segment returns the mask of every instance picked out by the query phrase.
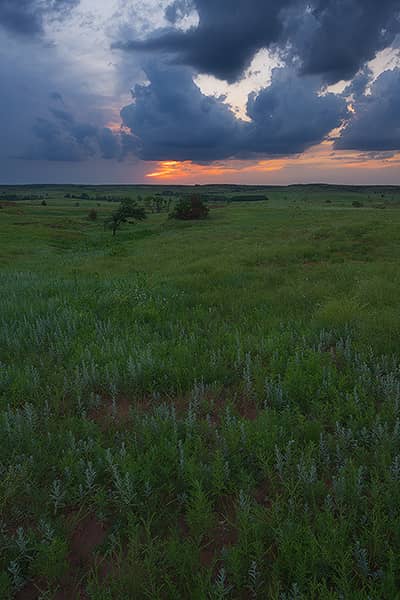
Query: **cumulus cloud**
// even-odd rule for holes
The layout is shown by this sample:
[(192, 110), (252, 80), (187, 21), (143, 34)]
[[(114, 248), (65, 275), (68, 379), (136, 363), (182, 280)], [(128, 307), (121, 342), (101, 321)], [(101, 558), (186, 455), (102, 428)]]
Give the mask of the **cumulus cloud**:
[(147, 67), (148, 85), (137, 85), (134, 90), (134, 102), (122, 110), (121, 115), (124, 123), (131, 131), (136, 141), (136, 151), (143, 160), (189, 160), (197, 162), (223, 159), (296, 154), (321, 141), (334, 128), (339, 126), (346, 113), (346, 103), (343, 98), (330, 94), (320, 94), (320, 83), (317, 78), (299, 78), (291, 69), (274, 69), (271, 85), (249, 99), (247, 110), (250, 121), (239, 120), (221, 99), (205, 96), (193, 81), (193, 72), (187, 68), (153, 63)]
[(3, 57), (0, 63), (0, 79), (2, 83), (2, 90), (0, 96), (0, 127), (2, 143), (0, 147), (1, 162), (8, 158), (25, 158), (41, 160), (78, 162), (85, 159), (99, 157), (120, 158), (119, 135), (115, 135), (106, 126), (111, 119), (112, 113), (107, 107), (103, 109), (103, 105), (108, 103), (98, 94), (93, 94), (87, 88), (86, 78), (70, 68), (69, 64), (60, 54), (54, 46), (48, 47), (29, 39), (22, 44), (15, 40), (0, 36), (0, 49)]
[(188, 68), (174, 67), (153, 63), (146, 66), (146, 73), (150, 83), (146, 85), (136, 85), (133, 90), (134, 102), (122, 109), (121, 116), (125, 125), (130, 129), (137, 140), (137, 147), (141, 158), (145, 160), (184, 160), (188, 158), (198, 161), (209, 161), (229, 157), (237, 146), (240, 135), (241, 124), (226, 105), (214, 98), (203, 95), (193, 80), (193, 72)]
[(286, 13), (285, 28), (285, 36), (290, 50), (289, 55), (298, 59), (302, 73), (322, 75), (327, 83), (333, 83), (343, 80), (349, 80), (369, 61), (381, 50), (388, 47), (394, 42), (396, 35), (400, 30), (400, 6), (398, 0), (312, 0), (305, 9), (295, 5)]
[(74, 7), (79, 4), (80, 0), (0, 0), (0, 27), (12, 33), (27, 36), (34, 36), (42, 33), (44, 25), (46, 19), (59, 19), (64, 17)]
[[(218, 0), (194, 0), (193, 7), (197, 12), (199, 19), (198, 26), (185, 31), (170, 28), (154, 34), (145, 40), (134, 40), (119, 44), (122, 48), (133, 51), (137, 50), (160, 51), (174, 54), (178, 63), (189, 65), (201, 73), (207, 73), (230, 82), (236, 81), (250, 64), (253, 57), (260, 48), (269, 46), (278, 40), (282, 30), (281, 12), (284, 7), (290, 5), (291, 0), (281, 0), (277, 2), (267, 2), (263, 0)], [(189, 5), (185, 2), (177, 1), (167, 11), (167, 19), (173, 23), (181, 15), (189, 10)]]
[(321, 80), (317, 77), (299, 77), (292, 69), (278, 68), (273, 71), (271, 85), (259, 93), (250, 95), (247, 107), (247, 112), (251, 120), (249, 127), (250, 132), (247, 139), (249, 149), (260, 154), (279, 154), (286, 155), (302, 152), (311, 146), (321, 142), (332, 130), (339, 126), (347, 114), (346, 102), (340, 96), (330, 93), (321, 94)]
[(379, 76), (371, 86), (370, 94), (365, 93), (358, 96), (354, 104), (355, 113), (344, 128), (340, 137), (335, 144), (336, 149), (347, 149), (365, 151), (400, 151), (400, 68), (386, 71)]
[(96, 126), (92, 124), (78, 121), (70, 112), (56, 108), (51, 108), (49, 112), (53, 118), (38, 118), (32, 128), (35, 135), (35, 141), (27, 151), (23, 154), (22, 158), (55, 161), (80, 161), (99, 156), (106, 159), (119, 158), (122, 151), (118, 134), (114, 134), (109, 128)]
[(173, 24), (192, 8), (198, 12), (198, 26), (182, 31), (172, 27), (166, 28), (151, 35), (146, 40), (138, 39), (122, 42), (118, 46), (129, 51), (159, 51), (170, 54), (176, 62), (190, 66), (199, 72), (210, 74), (229, 82), (238, 81), (256, 53), (260, 48), (272, 48), (288, 60), (296, 62), (302, 73), (320, 75), (329, 83), (351, 78), (364, 64), (393, 42), (400, 29), (400, 9), (398, 0), (295, 0), (279, 0), (275, 2), (239, 0), (193, 0), (191, 5), (187, 0), (176, 0), (166, 11), (167, 20)]
[[(15, 156), (39, 160), (76, 163), (100, 158), (121, 160), (129, 155), (145, 160), (188, 160), (207, 163), (218, 160), (296, 155), (327, 138), (331, 131), (346, 122), (335, 147), (377, 153), (399, 149), (399, 69), (385, 72), (375, 82), (367, 64), (381, 50), (399, 43), (399, 0), (156, 0), (109, 3), (86, 0), (73, 19), (63, 19), (81, 0), (0, 0), (0, 78), (3, 84), (0, 99), (1, 158)], [(259, 48), (269, 48), (268, 56), (281, 61), (282, 67), (273, 71), (270, 85), (248, 97), (245, 120), (237, 119), (226, 99), (205, 95), (194, 81), (201, 72), (231, 83), (240, 81)], [(116, 131), (119, 110), (131, 85), (135, 84), (133, 101), (120, 112), (126, 130)], [(326, 85), (344, 79), (349, 81), (343, 94), (325, 93)], [(85, 24), (84, 16), (92, 3), (97, 12), (96, 26)], [(111, 40), (119, 40), (118, 46), (130, 51), (108, 56)], [(350, 115), (346, 107), (350, 99), (355, 111)], [(234, 91), (237, 86), (224, 86)], [(270, 79), (267, 75), (260, 86)]]

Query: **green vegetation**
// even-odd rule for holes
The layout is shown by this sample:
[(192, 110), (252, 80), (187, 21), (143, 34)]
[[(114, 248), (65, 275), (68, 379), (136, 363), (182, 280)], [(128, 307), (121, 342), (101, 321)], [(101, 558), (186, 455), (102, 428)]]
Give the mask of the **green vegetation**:
[[(400, 286), (400, 190), (329, 188), (324, 186), (254, 189), (254, 193), (268, 195), (268, 202), (223, 202), (237, 193), (231, 186), (201, 188), (201, 194), (209, 197), (209, 219), (181, 222), (156, 212), (134, 227), (122, 227), (114, 239), (102, 226), (116, 207), (107, 197), (137, 199), (155, 194), (156, 189), (59, 187), (0, 190), (0, 465), (0, 598), (86, 598), (90, 600), (161, 599), (366, 599), (399, 598), (400, 579), (400, 370), (398, 297)], [(87, 213), (96, 206), (98, 219), (90, 220)], [(76, 206), (72, 195), (88, 195)], [(166, 199), (177, 189), (165, 188)], [(251, 196), (252, 188), (236, 191)], [(34, 200), (14, 199), (33, 194)], [(14, 193), (13, 202), (2, 199)]]
[(124, 223), (128, 223), (133, 224), (138, 221), (143, 221), (146, 217), (146, 213), (144, 208), (139, 206), (135, 200), (128, 199), (122, 201), (119, 207), (105, 221), (105, 225), (112, 230), (113, 236), (115, 236), (116, 232), (121, 226)]
[(186, 197), (181, 198), (177, 203), (174, 210), (171, 214), (171, 217), (180, 220), (196, 220), (203, 219), (207, 217), (209, 213), (209, 209), (208, 207), (199, 195), (193, 194), (193, 195)]

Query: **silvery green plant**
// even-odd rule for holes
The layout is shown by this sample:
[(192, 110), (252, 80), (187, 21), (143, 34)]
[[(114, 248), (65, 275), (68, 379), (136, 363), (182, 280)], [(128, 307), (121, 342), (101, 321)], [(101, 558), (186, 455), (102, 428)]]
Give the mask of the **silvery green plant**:
[(26, 580), (23, 574), (20, 564), (16, 559), (10, 562), (8, 567), (8, 571), (10, 574), (14, 590), (18, 592), (25, 586)]
[(395, 481), (400, 481), (400, 455), (396, 455), (394, 458), (392, 463), (390, 467), (390, 472), (391, 478)]
[(326, 441), (326, 437), (323, 432), (320, 433), (319, 444), (319, 452), (320, 460), (325, 467), (329, 466), (330, 462), (330, 455), (329, 448)]
[(367, 550), (361, 546), (360, 541), (356, 541), (354, 551), (354, 555), (359, 572), (367, 579), (370, 575), (370, 568), (368, 558)]
[(259, 571), (257, 563), (255, 560), (252, 560), (248, 572), (248, 588), (252, 598), (255, 600), (259, 597), (259, 593), (263, 584), (260, 571)]
[(299, 587), (297, 583), (293, 583), (289, 592), (280, 594), (280, 600), (299, 600), (301, 597), (301, 595)]
[(29, 548), (29, 542), (28, 538), (25, 533), (23, 527), (18, 527), (14, 540), (17, 550), (20, 559), (31, 559)]
[(232, 589), (232, 585), (228, 585), (227, 581), (226, 572), (222, 566), (218, 572), (214, 584), (214, 592), (213, 597), (217, 600), (221, 600), (228, 597)]
[(122, 504), (124, 507), (128, 507), (132, 505), (136, 498), (136, 489), (134, 483), (133, 477), (129, 472), (125, 472), (124, 476), (120, 474), (118, 470), (114, 465), (113, 472), (114, 496), (118, 502)]
[(355, 487), (357, 496), (360, 497), (362, 493), (364, 486), (367, 471), (366, 467), (365, 467), (361, 465), (357, 470)]
[(178, 441), (178, 452), (180, 469), (183, 471), (185, 467), (185, 455), (184, 451), (183, 442), (180, 438)]
[(95, 487), (96, 476), (97, 474), (95, 469), (91, 461), (88, 461), (84, 474), (85, 476), (85, 486), (88, 493), (92, 493), (94, 491)]
[(299, 461), (296, 466), (297, 469), (298, 479), (302, 484), (311, 485), (317, 481), (317, 468), (316, 464), (314, 460), (306, 461), (302, 454)]
[(279, 408), (284, 406), (285, 402), (285, 398), (282, 383), (279, 376), (277, 381), (274, 381), (268, 378), (265, 379), (264, 387), (265, 393), (264, 408), (266, 409), (271, 406)]
[(292, 449), (295, 443), (294, 440), (289, 440), (285, 449), (282, 452), (276, 444), (275, 447), (275, 467), (278, 472), (281, 479), (284, 477), (284, 472), (286, 468), (290, 463), (292, 455)]
[(50, 497), (53, 503), (54, 510), (54, 514), (57, 514), (58, 510), (64, 506), (65, 502), (65, 498), (66, 494), (64, 489), (62, 488), (62, 484), (61, 480), (57, 479), (53, 481), (50, 492)]
[(245, 390), (249, 398), (254, 397), (254, 388), (252, 370), (252, 357), (250, 352), (247, 352), (245, 356), (245, 363), (243, 369), (243, 379), (245, 386)]
[(41, 519), (39, 523), (39, 530), (42, 540), (43, 544), (44, 543), (50, 544), (54, 539), (55, 537), (55, 532), (53, 528), (46, 520), (42, 519)]

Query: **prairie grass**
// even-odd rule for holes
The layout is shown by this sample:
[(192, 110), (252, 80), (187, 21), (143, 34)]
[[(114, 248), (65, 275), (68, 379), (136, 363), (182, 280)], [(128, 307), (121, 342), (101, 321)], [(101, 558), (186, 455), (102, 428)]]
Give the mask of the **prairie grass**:
[[(123, 227), (114, 240), (101, 224), (113, 205), (101, 201), (96, 223), (86, 217), (94, 202), (65, 200), (56, 188), (48, 195), (46, 207), (24, 201), (0, 210), (0, 598), (81, 598), (93, 600), (205, 598), (338, 599), (397, 598), (400, 583), (400, 372), (398, 296), (400, 288), (400, 213), (397, 208), (375, 209), (366, 192), (320, 190), (308, 194), (294, 190), (268, 192), (269, 202), (235, 203), (211, 210), (208, 221), (179, 224), (156, 214), (140, 225)], [(352, 208), (352, 201), (362, 198), (363, 208)]]

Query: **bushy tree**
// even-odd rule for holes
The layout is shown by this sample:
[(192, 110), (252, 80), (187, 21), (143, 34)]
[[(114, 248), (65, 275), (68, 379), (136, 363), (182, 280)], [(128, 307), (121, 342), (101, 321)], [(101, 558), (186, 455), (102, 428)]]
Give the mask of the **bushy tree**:
[(207, 217), (209, 212), (209, 209), (199, 195), (194, 194), (192, 196), (180, 199), (171, 215), (172, 218), (183, 220), (188, 220), (203, 219)]
[(105, 221), (105, 226), (111, 229), (113, 233), (115, 237), (116, 232), (123, 223), (134, 223), (146, 219), (146, 213), (143, 207), (138, 206), (137, 201), (130, 199), (124, 199), (121, 203), (117, 210), (113, 212), (110, 218)]

